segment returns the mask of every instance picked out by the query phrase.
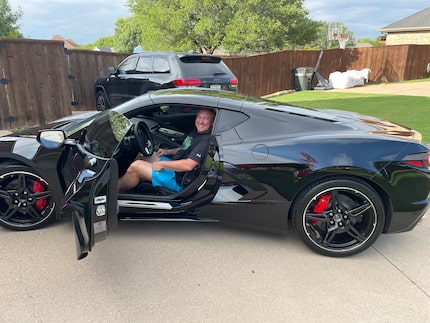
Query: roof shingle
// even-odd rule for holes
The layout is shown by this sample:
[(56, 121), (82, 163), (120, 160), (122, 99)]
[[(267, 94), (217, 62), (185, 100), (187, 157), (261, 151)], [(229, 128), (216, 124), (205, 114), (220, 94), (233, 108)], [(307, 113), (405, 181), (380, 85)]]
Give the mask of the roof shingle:
[(407, 31), (417, 31), (430, 30), (430, 7), (429, 7), (409, 16), (391, 24), (379, 29), (380, 32), (386, 32)]

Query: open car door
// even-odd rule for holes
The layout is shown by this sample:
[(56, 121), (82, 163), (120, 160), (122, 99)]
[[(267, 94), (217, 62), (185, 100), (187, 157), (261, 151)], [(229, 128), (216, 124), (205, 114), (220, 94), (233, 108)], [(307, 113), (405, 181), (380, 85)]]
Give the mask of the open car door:
[(61, 204), (71, 206), (72, 212), (72, 220), (75, 234), (78, 260), (86, 257), (96, 242), (106, 239), (109, 229), (116, 227), (118, 210), (117, 197), (118, 166), (116, 160), (112, 158), (114, 152), (132, 124), (126, 117), (112, 110), (99, 114), (84, 131), (81, 138), (77, 141), (73, 139), (68, 139), (62, 130), (45, 130), (38, 133), (38, 140), (45, 148), (57, 148), (64, 144), (65, 147), (58, 166), (66, 191)]

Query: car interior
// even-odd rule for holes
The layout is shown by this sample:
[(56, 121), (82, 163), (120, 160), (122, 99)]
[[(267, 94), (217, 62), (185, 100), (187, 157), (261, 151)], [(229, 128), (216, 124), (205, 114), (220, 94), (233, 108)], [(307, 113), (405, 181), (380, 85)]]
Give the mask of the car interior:
[[(114, 156), (117, 161), (119, 170), (119, 178), (123, 175), (139, 153), (148, 158), (160, 148), (167, 149), (176, 148), (181, 146), (183, 141), (186, 137), (194, 128), (194, 123), (197, 111), (202, 107), (197, 106), (181, 105), (176, 104), (174, 105), (157, 105), (149, 109), (146, 107), (144, 111), (138, 112), (134, 111), (134, 116), (127, 116), (133, 124), (121, 143)], [(180, 198), (186, 195), (189, 195), (191, 191), (204, 184), (205, 178), (213, 166), (212, 162), (216, 151), (213, 147), (208, 150), (205, 160), (202, 164), (191, 171), (184, 173), (180, 184), (185, 188), (180, 192), (174, 192), (162, 187), (153, 187), (151, 183), (143, 180), (133, 189), (119, 195), (147, 195), (174, 198)], [(211, 142), (216, 143), (215, 139)]]

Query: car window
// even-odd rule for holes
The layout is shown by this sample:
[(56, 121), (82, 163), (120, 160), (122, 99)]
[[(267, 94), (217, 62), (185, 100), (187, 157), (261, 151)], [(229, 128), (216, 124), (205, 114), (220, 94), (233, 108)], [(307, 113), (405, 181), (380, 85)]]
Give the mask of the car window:
[(215, 134), (219, 134), (223, 132), (225, 132), (242, 123), (249, 119), (249, 116), (241, 112), (226, 110), (220, 110), (219, 113), (218, 121), (217, 121), (215, 130)]
[(180, 59), (181, 70), (183, 71), (184, 77), (205, 77), (212, 76), (227, 77), (233, 77), (232, 73), (225, 63), (221, 59), (216, 57), (209, 59), (202, 59), (198, 56), (185, 56)]
[(135, 57), (130, 57), (125, 60), (118, 66), (118, 70), (119, 74), (129, 74), (133, 72), (136, 68), (137, 58)]
[(154, 57), (154, 61), (153, 72), (156, 73), (170, 73), (170, 67), (168, 61), (164, 58), (158, 57)]
[(173, 116), (178, 115), (189, 114), (191, 113), (195, 115), (197, 112), (201, 107), (192, 106), (186, 105), (161, 105), (160, 107), (160, 111), (165, 115)]
[(137, 64), (136, 71), (138, 73), (152, 73), (152, 57), (140, 57)]

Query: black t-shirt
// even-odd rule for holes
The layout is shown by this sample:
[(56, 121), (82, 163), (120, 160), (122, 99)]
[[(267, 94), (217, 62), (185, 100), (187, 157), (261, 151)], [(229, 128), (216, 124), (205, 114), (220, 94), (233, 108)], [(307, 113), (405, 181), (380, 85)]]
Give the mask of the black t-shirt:
[[(207, 153), (210, 144), (211, 132), (204, 133), (200, 134), (194, 130), (184, 140), (180, 150), (172, 156), (171, 160), (177, 160), (190, 158), (200, 164), (202, 163)], [(182, 183), (185, 172), (176, 172), (176, 180), (179, 185), (187, 185), (184, 183)]]
[(178, 160), (183, 159), (190, 158), (200, 164), (201, 164), (205, 157), (209, 146), (210, 142), (211, 133), (210, 132), (199, 134), (195, 130), (187, 136), (183, 142), (180, 150), (172, 156), (172, 160)]

